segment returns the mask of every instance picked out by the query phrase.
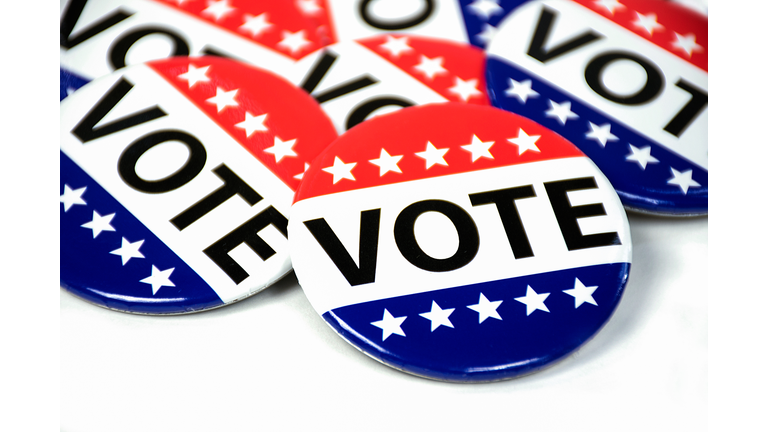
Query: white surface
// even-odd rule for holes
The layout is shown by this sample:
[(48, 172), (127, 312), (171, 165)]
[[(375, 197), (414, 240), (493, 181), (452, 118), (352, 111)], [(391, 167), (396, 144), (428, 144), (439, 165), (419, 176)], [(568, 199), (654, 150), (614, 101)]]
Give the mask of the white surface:
[(203, 313), (173, 317), (137, 316), (111, 311), (87, 303), (62, 290), (60, 295), (61, 377), (61, 431), (116, 431), (307, 430), (324, 424), (338, 430), (414, 430), (428, 427), (435, 430), (509, 430), (633, 430), (703, 430), (706, 423), (707, 381), (707, 218), (671, 219), (629, 215), (635, 260), (625, 294), (614, 316), (597, 336), (571, 357), (542, 372), (509, 381), (486, 384), (456, 384), (437, 382), (404, 374), (368, 358), (336, 335), (313, 310), (292, 273), (273, 287), (239, 303)]

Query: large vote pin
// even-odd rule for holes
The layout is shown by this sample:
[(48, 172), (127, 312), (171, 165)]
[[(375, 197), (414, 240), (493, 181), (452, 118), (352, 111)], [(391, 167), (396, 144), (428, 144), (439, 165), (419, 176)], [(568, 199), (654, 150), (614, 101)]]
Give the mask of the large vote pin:
[(549, 366), (580, 347), (604, 325), (618, 305), (629, 274), (632, 247), (626, 215), (616, 192), (594, 163), (567, 140), (531, 120), (495, 108), (456, 103), (442, 103), (407, 108), (366, 121), (343, 134), (314, 160), (297, 192), (288, 227), (290, 249), (296, 275), (312, 306), (340, 336), (374, 359), (400, 370), (428, 378), (450, 381), (494, 381), (527, 374)]

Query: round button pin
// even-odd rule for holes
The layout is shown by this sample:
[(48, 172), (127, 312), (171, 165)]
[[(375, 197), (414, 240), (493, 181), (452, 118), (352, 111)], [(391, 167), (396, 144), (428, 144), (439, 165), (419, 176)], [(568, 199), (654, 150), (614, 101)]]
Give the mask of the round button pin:
[(466, 382), (500, 380), (535, 372), (567, 356), (588, 340), (605, 324), (619, 303), (629, 273), (632, 247), (626, 214), (615, 191), (593, 162), (565, 139), (533, 121), (495, 108), (456, 103), (443, 103), (408, 108), (369, 120), (342, 135), (313, 161), (295, 197), (288, 226), (290, 247), (295, 273), (312, 306), (339, 335), (372, 358), (408, 373), (438, 380)]
[(244, 0), (186, 1), (168, 0), (61, 0), (60, 50), (60, 63), (63, 68), (87, 80), (97, 78), (125, 66), (173, 56), (217, 55), (250, 63), (281, 75), (298, 59), (322, 46), (317, 24), (295, 2), (256, 2)]
[(287, 220), (293, 196), (310, 161), (337, 136), (329, 120), (311, 97), (285, 80), (269, 72), (221, 57), (176, 57), (128, 67), (87, 84), (61, 103), (61, 151), (60, 276), (62, 287), (82, 298), (110, 309), (147, 314), (176, 314), (210, 309), (243, 299), (268, 287), (291, 270), (287, 239)]
[(452, 101), (483, 105), (490, 105), (486, 89), (484, 69), (486, 58), (480, 49), (466, 44), (426, 37), (392, 34), (386, 34), (353, 41), (345, 41), (328, 46), (298, 61), (289, 76), (289, 80), (311, 93), (334, 123), (339, 134), (376, 115), (405, 107), (436, 102)]
[(708, 207), (708, 128), (707, 17), (672, 2), (652, 0), (539, 0), (528, 2), (514, 9), (500, 24), (496, 36), (488, 46), (487, 77), (490, 97), (494, 105), (532, 119), (567, 138), (593, 160), (611, 182), (627, 208), (635, 211), (672, 216), (706, 215)]

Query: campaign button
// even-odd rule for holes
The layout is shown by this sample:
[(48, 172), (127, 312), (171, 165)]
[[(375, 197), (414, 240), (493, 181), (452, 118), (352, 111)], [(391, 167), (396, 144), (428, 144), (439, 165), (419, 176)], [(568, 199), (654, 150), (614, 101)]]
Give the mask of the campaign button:
[(347, 41), (333, 44), (305, 57), (296, 63), (287, 79), (311, 93), (341, 133), (373, 116), (405, 107), (436, 102), (455, 101), (483, 105), (490, 105), (486, 89), (484, 69), (485, 57), (481, 50), (466, 44), (418, 36), (385, 34), (355, 41)]
[(494, 105), (530, 118), (564, 136), (592, 159), (608, 178), (628, 209), (661, 215), (682, 216), (707, 214), (708, 205), (708, 126), (707, 17), (674, 3), (652, 0), (544, 0), (529, 2), (513, 10), (500, 25), (498, 34), (488, 47), (487, 74), (489, 94)]
[(89, 80), (105, 75), (123, 66), (174, 56), (218, 55), (246, 62), (281, 75), (298, 59), (322, 46), (317, 26), (294, 2), (254, 2), (246, 0), (187, 1), (169, 0), (61, 0), (60, 49), (60, 63), (63, 68)]
[(613, 188), (594, 163), (567, 140), (531, 120), (496, 108), (456, 103), (442, 103), (408, 108), (369, 120), (343, 134), (312, 162), (296, 195), (288, 225), (289, 246), (297, 279), (313, 307), (341, 337), (373, 358), (402, 371), (429, 378), (450, 381), (494, 381), (531, 373), (553, 364), (581, 346), (603, 326), (617, 307), (629, 274), (632, 247), (626, 214)]
[(60, 279), (62, 286), (79, 297), (111, 309), (144, 314), (174, 314), (199, 311), (235, 302), (265, 289), (291, 270), (287, 239), (287, 220), (294, 193), (309, 162), (338, 135), (315, 101), (303, 91), (270, 72), (224, 58), (205, 56), (196, 58), (178, 57), (129, 66), (85, 85), (61, 103), (60, 192)]
[(323, 30), (329, 43), (359, 39), (385, 33), (400, 33), (451, 40), (484, 48), (495, 33), (495, 27), (508, 11), (527, 0), (382, 0), (377, 1), (365, 0), (302, 0), (305, 12), (314, 19)]

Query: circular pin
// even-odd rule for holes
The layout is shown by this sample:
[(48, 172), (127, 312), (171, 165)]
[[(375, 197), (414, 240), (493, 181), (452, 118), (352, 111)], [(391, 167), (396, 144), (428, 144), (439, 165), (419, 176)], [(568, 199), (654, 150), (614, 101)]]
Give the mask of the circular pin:
[(480, 49), (466, 44), (431, 38), (407, 35), (387, 34), (352, 41), (340, 42), (321, 49), (297, 62), (288, 79), (311, 93), (334, 123), (340, 134), (372, 116), (406, 107), (430, 103), (452, 101), (483, 105), (491, 105), (486, 92), (484, 69), (485, 57)]
[[(256, 2), (245, 0), (188, 1), (167, 0), (61, 0), (61, 42), (60, 63), (63, 68), (87, 80), (97, 78), (125, 66), (173, 56), (217, 55), (251, 63), (264, 69), (283, 75), (296, 60), (322, 46), (318, 26), (300, 5), (307, 2)], [(65, 80), (61, 77), (62, 94), (66, 94)]]
[(223, 306), (259, 292), (288, 273), (291, 268), (287, 240), (287, 219), (294, 193), (309, 162), (337, 136), (331, 123), (309, 95), (272, 73), (219, 57), (176, 57), (128, 67), (85, 85), (61, 103), (61, 150), (60, 277), (62, 286), (81, 298), (110, 309), (147, 314), (179, 314)]
[(543, 0), (528, 2), (513, 10), (499, 25), (498, 33), (488, 47), (487, 74), (489, 93), (494, 105), (529, 118), (551, 129), (572, 142), (593, 160), (611, 182), (627, 208), (635, 211), (672, 216), (706, 215), (708, 207), (708, 128), (707, 17), (672, 2), (652, 0)]
[(402, 371), (429, 378), (448, 381), (495, 381), (535, 372), (567, 356), (594, 335), (605, 324), (617, 306), (627, 280), (631, 261), (631, 240), (626, 214), (615, 191), (593, 162), (565, 139), (531, 120), (495, 108), (445, 102), (409, 108), (373, 119), (345, 133), (314, 160), (297, 192), (288, 227), (290, 251), (296, 275), (312, 306), (339, 335), (373, 358)]

